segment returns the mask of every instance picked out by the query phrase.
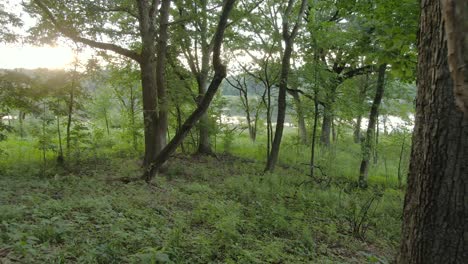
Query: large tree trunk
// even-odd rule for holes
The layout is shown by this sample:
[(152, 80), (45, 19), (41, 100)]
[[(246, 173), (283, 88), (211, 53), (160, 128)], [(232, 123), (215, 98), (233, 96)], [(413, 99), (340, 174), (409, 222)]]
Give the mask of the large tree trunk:
[(157, 103), (157, 98), (155, 86), (156, 86), (156, 76), (154, 68), (154, 62), (151, 62), (151, 57), (146, 58), (142, 59), (144, 60), (140, 63), (142, 84), (143, 102), (144, 131), (144, 141), (145, 151), (143, 167), (147, 167), (156, 156), (157, 154), (157, 136), (158, 126)]
[(378, 119), (378, 112), (381, 101), (383, 96), (385, 84), (385, 73), (387, 65), (385, 63), (379, 66), (378, 75), (378, 79), (377, 83), (376, 92), (371, 108), (366, 136), (365, 140), (362, 147), (362, 155), (363, 155), (360, 167), (359, 184), (360, 187), (363, 188), (367, 187), (368, 174), (368, 170), (371, 153), (372, 149), (373, 149), (376, 124)]
[(156, 145), (157, 153), (158, 153), (167, 145), (168, 125), (168, 101), (166, 89), (167, 87), (165, 75), (165, 70), (167, 53), (168, 33), (168, 27), (169, 11), (171, 0), (162, 0), (160, 10), (158, 36), (156, 50), (157, 54), (156, 61), (156, 77), (157, 97), (159, 105), (158, 114), (158, 125)]
[[(421, 5), (421, 12), (419, 40), (418, 92), (416, 103), (416, 116), (410, 165), (403, 217), (402, 238), (398, 263), (404, 264), (443, 263), (451, 264), (458, 263), (466, 263), (468, 257), (468, 115), (463, 113), (457, 106), (455, 102), (454, 83), (450, 76), (447, 55), (447, 44), (441, 14), (440, 0), (422, 0)], [(468, 42), (465, 42), (464, 51), (466, 55)], [(466, 21), (466, 17), (461, 17), (462, 20)]]
[(468, 2), (465, 0), (441, 0), (445, 28), (447, 36), (448, 62), (451, 75), (454, 82), (454, 89), (456, 104), (468, 115), (468, 36)]
[[(167, 106), (165, 76), (165, 66), (167, 42), (167, 29), (168, 11), (170, 4), (170, 0), (164, 0), (161, 4), (159, 22), (159, 31), (157, 44), (155, 49), (154, 44), (155, 33), (153, 24), (155, 19), (152, 14), (147, 2), (143, 1), (138, 2), (140, 18), (140, 30), (143, 44), (140, 62), (143, 96), (143, 104), (145, 135), (145, 155), (144, 160), (145, 174), (149, 171), (148, 167), (155, 160), (157, 155), (166, 144), (167, 130)], [(155, 52), (157, 53), (156, 59)]]

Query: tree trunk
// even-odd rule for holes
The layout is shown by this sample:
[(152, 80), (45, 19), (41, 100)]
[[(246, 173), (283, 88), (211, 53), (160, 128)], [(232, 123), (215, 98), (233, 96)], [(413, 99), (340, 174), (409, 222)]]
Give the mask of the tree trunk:
[[(199, 134), (199, 138), (198, 145), (197, 154), (208, 155), (212, 155), (213, 153), (210, 140), (210, 122), (207, 113), (204, 113), (200, 119), (198, 124)], [(203, 97), (206, 92), (207, 81), (207, 77), (208, 71), (205, 69), (206, 73), (201, 73), (203, 74), (198, 81), (199, 103), (200, 104)], [(208, 67), (208, 60), (205, 66), (203, 67)], [(208, 58), (209, 54), (206, 54), (207, 58)]]
[(314, 121), (312, 131), (312, 139), (311, 150), (310, 169), (310, 175), (313, 179), (314, 177), (314, 173), (316, 165), (315, 164), (315, 153), (316, 137), (317, 127), (319, 115), (318, 93), (315, 87), (314, 96)]
[(21, 111), (19, 111), (18, 120), (19, 118), (20, 133), (20, 137), (23, 138), (24, 138), (24, 119), (25, 113)]
[(60, 165), (63, 165), (64, 161), (63, 149), (62, 144), (62, 139), (60, 125), (60, 121), (59, 116), (58, 114), (56, 119), (57, 125), (57, 131), (59, 147), (57, 159), (57, 163)]
[[(403, 216), (402, 237), (398, 263), (403, 264), (444, 263), (450, 264), (465, 263), (468, 257), (468, 115), (462, 112), (455, 102), (456, 90), (449, 71), (447, 45), (441, 13), (440, 0), (423, 0), (421, 4), (421, 12), (419, 38), (418, 89), (416, 104), (416, 116), (407, 188)], [(463, 53), (467, 55), (467, 41)], [(466, 21), (466, 17), (459, 18)]]
[(73, 73), (71, 85), (70, 90), (68, 106), (68, 111), (67, 115), (68, 115), (67, 121), (66, 134), (66, 145), (67, 155), (69, 159), (70, 154), (71, 134), (71, 130), (72, 116), (74, 108), (74, 92), (75, 86), (76, 70), (77, 66), (75, 64), (75, 68)]
[(307, 2), (306, 0), (302, 0), (300, 8), (297, 14), (297, 18), (290, 33), (288, 20), (293, 8), (294, 0), (289, 1), (284, 14), (283, 21), (282, 38), (284, 42), (284, 52), (282, 57), (280, 78), (278, 100), (277, 122), (274, 137), (270, 154), (267, 161), (265, 171), (273, 172), (278, 159), (281, 142), (283, 133), (284, 123), (286, 112), (286, 95), (290, 66), (290, 61), (293, 49), (294, 40), (296, 36), (306, 8)]
[(271, 172), (273, 171), (277, 162), (283, 133), (284, 123), (286, 112), (286, 94), (288, 78), (290, 66), (290, 59), (292, 52), (292, 40), (285, 39), (285, 49), (282, 61), (281, 78), (279, 88), (278, 101), (277, 120), (274, 138), (273, 141), (272, 146), (265, 170)]
[[(165, 66), (167, 45), (168, 11), (170, 4), (170, 0), (163, 0), (159, 11), (160, 13), (158, 24), (159, 24), (159, 29), (156, 48), (154, 46), (154, 42), (156, 34), (154, 27), (154, 17), (146, 1), (138, 1), (138, 5), (140, 18), (140, 31), (142, 39), (142, 49), (140, 61), (143, 96), (143, 104), (145, 135), (145, 154), (143, 166), (145, 167), (145, 173), (147, 173), (150, 165), (156, 158), (161, 149), (166, 145), (167, 131), (167, 106), (165, 72)], [(157, 53), (156, 59), (155, 52)]]
[(329, 147), (330, 145), (330, 139), (332, 120), (331, 111), (328, 106), (325, 106), (323, 110), (323, 117), (321, 134), (320, 141), (323, 146)]
[(354, 138), (354, 142), (356, 143), (360, 143), (361, 141), (361, 131), (362, 115), (359, 115), (357, 118), (356, 123), (354, 129), (354, 134), (353, 132)]
[(110, 136), (110, 131), (108, 117), (107, 113), (107, 109), (104, 108), (104, 115), (105, 123), (106, 127), (107, 135)]
[(401, 145), (399, 157), (398, 170), (397, 176), (398, 182), (398, 188), (402, 189), (402, 179), (403, 177), (401, 169), (402, 168), (403, 158), (405, 149), (405, 145), (406, 137), (404, 133)]
[(130, 114), (131, 130), (132, 138), (133, 148), (136, 152), (138, 149), (137, 136), (137, 132), (135, 118), (135, 110), (136, 112), (135, 105), (134, 86), (132, 86), (130, 92)]
[(449, 69), (454, 83), (453, 90), (454, 88), (455, 99), (458, 106), (465, 114), (468, 114), (468, 34), (468, 2), (465, 0), (441, 0), (442, 6), (442, 12), (447, 38), (448, 60)]
[(379, 115), (377, 114), (375, 127), (374, 132), (375, 130), (375, 143), (374, 143), (372, 151), (373, 155), (373, 163), (375, 166), (378, 162), (378, 146), (380, 133), (379, 126)]
[(335, 123), (334, 117), (332, 117), (331, 127), (332, 133), (331, 132), (332, 136), (332, 140), (335, 145), (337, 141), (338, 130), (337, 132), (338, 129)]
[(324, 105), (323, 114), (322, 129), (321, 134), (320, 141), (322, 145), (328, 148), (330, 145), (330, 135), (332, 131), (333, 114), (333, 110), (336, 99), (336, 95), (338, 87), (342, 82), (341, 78), (337, 83), (333, 84), (332, 88), (331, 89), (327, 95), (327, 99), (325, 104)]
[(164, 163), (166, 162), (169, 157), (177, 148), (181, 144), (192, 128), (206, 112), (221, 83), (226, 76), (226, 66), (221, 63), (221, 47), (226, 27), (227, 27), (229, 14), (234, 7), (236, 0), (226, 0), (223, 5), (222, 13), (213, 40), (213, 66), (215, 74), (209, 86), (200, 103), (183, 124), (181, 128), (165, 147), (161, 151), (146, 169), (146, 170), (142, 177), (146, 182), (150, 182)]
[(169, 11), (171, 0), (162, 0), (160, 9), (159, 10), (160, 14), (158, 23), (159, 25), (158, 36), (156, 48), (157, 55), (156, 60), (156, 79), (157, 95), (159, 107), (158, 112), (158, 126), (156, 147), (157, 154), (167, 145), (168, 123), (168, 101), (166, 89), (167, 83), (165, 70), (167, 54), (168, 32), (168, 27)]
[(368, 179), (368, 168), (374, 141), (375, 128), (378, 116), (378, 112), (381, 101), (383, 96), (385, 85), (385, 73), (387, 65), (386, 63), (379, 65), (378, 75), (378, 79), (377, 83), (376, 92), (371, 108), (368, 127), (365, 140), (362, 147), (362, 156), (363, 156), (360, 167), (359, 184), (360, 188), (366, 188)]
[(155, 86), (156, 86), (156, 79), (154, 67), (154, 62), (152, 62), (150, 57), (144, 58), (140, 64), (142, 84), (143, 102), (144, 130), (144, 139), (145, 151), (143, 167), (147, 167), (153, 159), (154, 160), (157, 154), (157, 134), (158, 128), (157, 103), (157, 98)]
[(307, 130), (305, 122), (304, 113), (304, 112), (300, 98), (299, 94), (298, 92), (291, 89), (287, 90), (293, 97), (295, 105), (298, 121), (298, 127), (300, 140), (302, 144), (307, 145), (308, 143)]

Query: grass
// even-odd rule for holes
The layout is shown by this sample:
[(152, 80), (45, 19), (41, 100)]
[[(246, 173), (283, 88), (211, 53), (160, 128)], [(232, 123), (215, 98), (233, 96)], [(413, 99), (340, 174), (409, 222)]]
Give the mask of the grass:
[[(216, 158), (176, 155), (169, 163), (167, 171), (156, 178), (154, 187), (141, 182), (124, 183), (117, 178), (138, 176), (140, 172), (138, 159), (119, 154), (121, 150), (101, 149), (107, 158), (96, 159), (92, 154), (69, 170), (62, 170), (49, 165), (47, 174), (41, 173), (40, 153), (26, 142), (17, 142), (13, 139), (0, 143), (6, 153), (0, 163), (0, 263), (273, 263), (390, 263), (394, 258), (400, 235), (402, 192), (395, 188), (395, 176), (385, 177), (382, 164), (372, 167), (369, 190), (359, 190), (355, 188), (359, 158), (352, 152), (360, 149), (345, 141), (329, 152), (320, 150), (319, 161), (331, 183), (313, 181), (307, 175), (307, 148), (297, 146), (293, 140), (286, 141), (282, 148), (281, 163), (290, 167), (280, 166), (275, 173), (262, 175), (263, 163), (263, 147), (261, 143), (250, 144), (245, 137), (237, 137), (229, 150), (236, 155), (220, 155)], [(393, 156), (387, 164), (387, 171), (396, 169)], [(53, 155), (49, 152), (49, 162), (53, 165)]]

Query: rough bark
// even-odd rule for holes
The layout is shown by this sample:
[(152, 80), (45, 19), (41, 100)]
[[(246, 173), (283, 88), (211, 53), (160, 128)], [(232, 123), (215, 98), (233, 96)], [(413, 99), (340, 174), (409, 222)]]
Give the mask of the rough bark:
[(451, 75), (454, 82), (454, 93), (456, 102), (459, 108), (466, 114), (468, 114), (468, 1), (464, 0), (441, 0), (442, 6), (442, 12), (447, 40), (448, 56), (448, 63)]
[(214, 76), (207, 90), (200, 103), (194, 111), (190, 115), (173, 138), (170, 141), (161, 151), (153, 161), (147, 168), (142, 178), (147, 182), (150, 182), (164, 163), (168, 160), (169, 156), (175, 151), (189, 133), (194, 126), (206, 112), (221, 83), (226, 76), (226, 67), (221, 60), (221, 48), (225, 31), (230, 13), (234, 7), (236, 0), (224, 0), (222, 12), (213, 40), (213, 60)]
[(273, 141), (269, 157), (268, 158), (265, 171), (273, 172), (278, 159), (281, 142), (283, 133), (284, 123), (286, 112), (286, 95), (290, 66), (290, 61), (293, 49), (294, 40), (296, 36), (304, 14), (307, 2), (306, 0), (302, 0), (300, 8), (293, 28), (290, 33), (289, 24), (289, 17), (292, 11), (294, 3), (294, 0), (289, 0), (283, 18), (283, 29), (282, 36), (285, 46), (282, 58), (278, 100), (277, 122)]
[(447, 42), (442, 17), (440, 1), (436, 0), (422, 0), (419, 37), (418, 92), (416, 102), (416, 115), (407, 188), (403, 216), (402, 237), (399, 256), (397, 262), (402, 264), (445, 263), (449, 264), (460, 263), (466, 263), (468, 256), (468, 116), (462, 112), (455, 102), (456, 92), (453, 87), (455, 83), (451, 79), (448, 62)]
[(371, 152), (373, 148), (374, 139), (375, 133), (375, 129), (378, 117), (378, 112), (381, 101), (383, 96), (385, 84), (385, 73), (387, 65), (384, 63), (379, 66), (378, 74), (378, 78), (375, 97), (374, 97), (369, 116), (369, 121), (365, 139), (362, 148), (362, 159), (360, 167), (359, 182), (359, 187), (363, 188), (367, 187), (368, 173), (369, 163), (371, 156)]
[[(167, 42), (167, 29), (168, 9), (170, 4), (169, 0), (162, 1), (160, 13), (158, 41), (156, 47), (154, 44), (156, 36), (156, 32), (154, 27), (155, 19), (153, 12), (153, 8), (147, 1), (142, 0), (138, 1), (140, 34), (142, 41), (142, 46), (141, 57), (139, 60), (141, 73), (143, 100), (143, 109), (145, 132), (145, 153), (143, 166), (145, 167), (145, 171), (148, 171), (148, 167), (163, 147), (165, 146), (167, 134), (167, 104), (165, 91), (164, 70), (165, 58)], [(156, 51), (158, 56), (155, 56)]]
[(168, 34), (168, 27), (169, 11), (171, 0), (162, 0), (161, 3), (159, 19), (158, 23), (159, 25), (156, 49), (157, 54), (156, 57), (156, 80), (157, 98), (159, 106), (158, 111), (158, 124), (156, 152), (159, 153), (167, 143), (168, 127), (168, 109), (167, 86), (165, 69), (167, 56)]

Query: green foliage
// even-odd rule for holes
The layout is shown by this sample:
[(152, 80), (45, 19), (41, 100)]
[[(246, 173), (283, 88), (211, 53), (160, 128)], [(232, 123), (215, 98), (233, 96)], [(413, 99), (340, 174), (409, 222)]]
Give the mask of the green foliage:
[[(372, 190), (358, 191), (351, 182), (343, 181), (333, 175), (331, 185), (327, 186), (311, 181), (305, 174), (293, 169), (280, 169), (276, 174), (258, 175), (264, 164), (227, 155), (218, 158), (178, 156), (168, 164), (168, 171), (157, 179), (157, 187), (149, 187), (141, 182), (121, 183), (119, 177), (139, 177), (138, 163), (133, 160), (117, 158), (118, 152), (110, 152), (107, 159), (95, 164), (92, 158), (81, 160), (81, 168), (95, 167), (92, 174), (83, 169), (77, 174), (65, 174), (57, 169), (50, 177), (37, 178), (25, 170), (22, 177), (16, 176), (28, 161), (15, 158), (20, 167), (10, 169), (0, 180), (0, 247), (8, 252), (6, 259), (18, 259), (24, 262), (40, 262), (147, 263), (266, 263), (276, 262), (297, 263), (322, 263), (379, 261), (383, 263), (392, 258), (399, 240), (402, 193), (395, 189), (387, 189), (381, 192), (366, 214), (363, 214), (367, 201), (375, 195)], [(359, 234), (353, 233), (353, 223), (361, 223), (363, 228)], [(10, 163), (15, 156), (11, 148), (9, 152)], [(3, 148), (11, 140), (1, 143)], [(97, 137), (104, 133), (95, 131)]]

